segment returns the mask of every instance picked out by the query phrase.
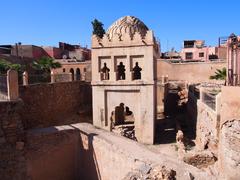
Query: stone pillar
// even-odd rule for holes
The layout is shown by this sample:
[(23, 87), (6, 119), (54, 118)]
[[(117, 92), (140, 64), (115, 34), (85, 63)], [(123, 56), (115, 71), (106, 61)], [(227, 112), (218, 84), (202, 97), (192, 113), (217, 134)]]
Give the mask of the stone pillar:
[(86, 72), (83, 72), (82, 77), (82, 81), (86, 81)]
[(169, 82), (169, 78), (167, 74), (165, 77), (165, 83), (168, 83)]
[(162, 84), (165, 84), (165, 76), (163, 74), (161, 77)]
[(162, 75), (161, 78), (162, 84), (164, 84), (168, 83), (168, 75)]
[(54, 73), (55, 72), (51, 71), (51, 83), (54, 83), (55, 81)]
[(13, 70), (8, 70), (7, 75), (7, 80), (8, 96), (8, 100), (11, 100), (9, 101), (13, 100), (13, 101), (18, 99), (19, 97), (19, 92), (18, 79), (18, 75), (17, 71)]
[(23, 76), (23, 85), (25, 86), (29, 84), (28, 81), (29, 83), (29, 79), (28, 72), (26, 71), (24, 71)]
[(117, 67), (116, 68), (117, 64), (117, 61), (116, 63), (114, 57), (111, 57), (111, 59), (110, 63), (111, 61), (110, 66), (110, 81), (116, 81), (117, 77), (117, 75), (116, 71), (115, 71)]
[(127, 60), (127, 62), (125, 66), (125, 71), (126, 69), (125, 73), (125, 77), (127, 81), (132, 81), (133, 80), (132, 75), (133, 71), (132, 73), (131, 68), (130, 58), (128, 55)]
[(72, 73), (68, 73), (66, 74), (67, 78), (67, 81), (70, 82), (72, 81)]

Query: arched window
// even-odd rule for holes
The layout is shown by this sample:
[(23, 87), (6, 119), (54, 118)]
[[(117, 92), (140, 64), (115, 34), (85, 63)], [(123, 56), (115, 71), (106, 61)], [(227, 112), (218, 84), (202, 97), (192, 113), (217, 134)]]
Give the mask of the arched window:
[(125, 73), (126, 69), (125, 71), (125, 65), (123, 65), (123, 62), (119, 62), (121, 63), (117, 66), (117, 80), (125, 80)]
[(63, 72), (64, 74), (66, 70), (64, 69), (66, 68), (63, 68)]
[(134, 122), (134, 115), (133, 113), (127, 105), (126, 107), (124, 103), (120, 103), (119, 105), (114, 108), (114, 111), (112, 111), (110, 119), (111, 119), (112, 128), (113, 127), (117, 125), (126, 124), (133, 124)]
[(81, 80), (81, 73), (79, 68), (77, 68), (76, 71), (76, 80)]
[(110, 69), (108, 68), (106, 63), (104, 63), (104, 66), (101, 70), (101, 79), (104, 80), (109, 80), (110, 77), (109, 76)]
[(133, 80), (136, 80), (141, 79), (141, 74), (142, 68), (140, 67), (139, 66), (137, 61), (135, 64), (135, 67), (133, 69)]
[(74, 79), (74, 69), (72, 67), (69, 72), (72, 74), (72, 82)]

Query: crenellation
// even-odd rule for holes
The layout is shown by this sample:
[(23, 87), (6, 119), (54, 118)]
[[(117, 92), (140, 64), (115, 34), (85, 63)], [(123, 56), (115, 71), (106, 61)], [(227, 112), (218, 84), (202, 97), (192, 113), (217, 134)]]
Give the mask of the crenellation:
[(147, 32), (144, 38), (144, 42), (148, 43), (149, 44), (155, 44), (155, 40), (154, 35), (152, 30), (151, 30), (147, 31)]
[(121, 39), (123, 42), (128, 42), (132, 41), (132, 39), (130, 35), (126, 33), (124, 34), (122, 34)]
[(139, 32), (135, 32), (132, 40), (133, 43), (141, 43), (142, 44), (143, 37), (142, 36)]
[(100, 38), (95, 35), (92, 36), (92, 48), (116, 47), (131, 46), (136, 46), (155, 45), (156, 43), (153, 33), (151, 30), (148, 30), (144, 36), (141, 33), (137, 32), (136, 32), (132, 35), (131, 35), (128, 33), (119, 34), (115, 34), (110, 40), (109, 35), (110, 34), (104, 34), (103, 38)]

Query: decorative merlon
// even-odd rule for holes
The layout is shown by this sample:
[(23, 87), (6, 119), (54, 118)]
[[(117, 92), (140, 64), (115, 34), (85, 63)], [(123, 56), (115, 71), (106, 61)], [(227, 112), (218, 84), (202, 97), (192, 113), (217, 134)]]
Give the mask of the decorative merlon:
[(148, 30), (145, 36), (143, 37), (139, 32), (135, 32), (133, 36), (131, 38), (130, 34), (126, 33), (125, 33), (121, 35), (116, 35), (111, 38), (110, 40), (108, 34), (104, 34), (103, 38), (101, 38), (96, 35), (92, 35), (92, 48), (112, 47), (131, 46), (148, 45), (152, 45), (156, 44), (153, 33), (151, 30)]

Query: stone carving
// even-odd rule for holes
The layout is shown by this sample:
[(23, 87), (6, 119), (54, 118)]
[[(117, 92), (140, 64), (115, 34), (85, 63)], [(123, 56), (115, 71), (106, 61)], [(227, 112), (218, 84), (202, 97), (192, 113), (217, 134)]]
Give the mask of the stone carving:
[(118, 20), (107, 30), (107, 34), (108, 34), (110, 40), (114, 38), (114, 36), (121, 36), (127, 34), (132, 38), (135, 32), (139, 32), (139, 34), (143, 37), (145, 36), (148, 30), (148, 28), (142, 21), (137, 18), (133, 16), (127, 16), (123, 17)]
[(132, 45), (146, 45), (148, 44), (156, 46), (156, 44), (157, 44), (152, 31), (148, 29), (148, 28), (142, 21), (135, 17), (131, 16), (126, 16), (121, 18), (111, 25), (110, 27), (104, 35), (103, 38), (100, 38), (95, 35), (92, 36), (92, 47), (102, 47), (121, 46), (125, 46), (129, 45), (130, 42), (131, 44)]

